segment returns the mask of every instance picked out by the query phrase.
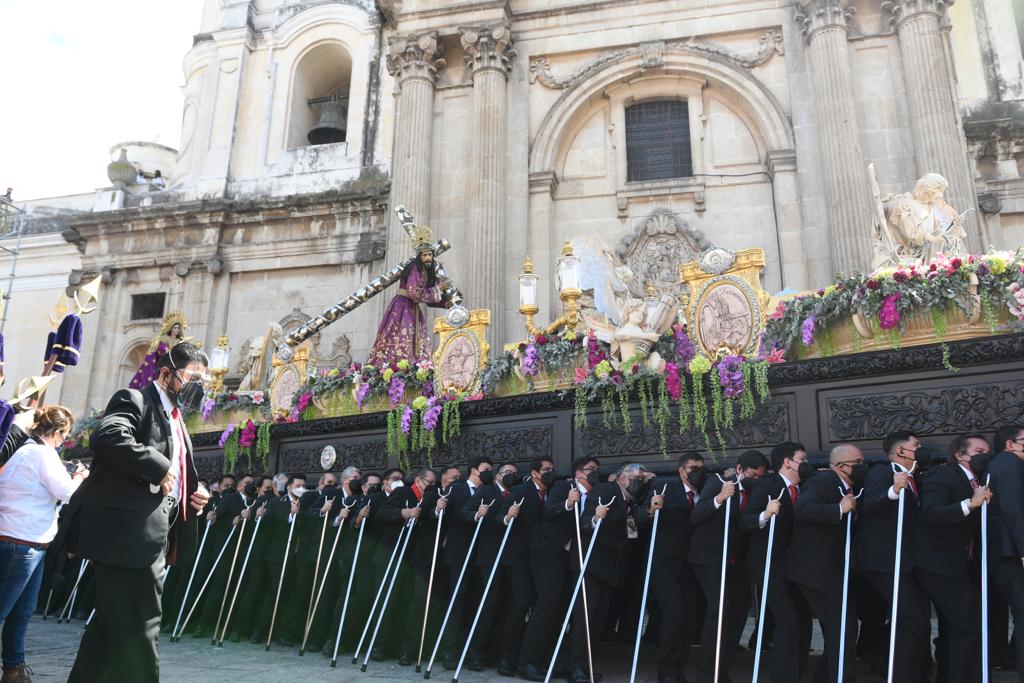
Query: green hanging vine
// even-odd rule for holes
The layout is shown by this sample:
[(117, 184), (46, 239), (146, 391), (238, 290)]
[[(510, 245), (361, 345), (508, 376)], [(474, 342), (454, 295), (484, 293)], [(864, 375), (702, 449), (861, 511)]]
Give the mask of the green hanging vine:
[(629, 389), (623, 386), (618, 392), (619, 396), (619, 407), (622, 418), (623, 430), (627, 433), (632, 432), (632, 423), (629, 405)]

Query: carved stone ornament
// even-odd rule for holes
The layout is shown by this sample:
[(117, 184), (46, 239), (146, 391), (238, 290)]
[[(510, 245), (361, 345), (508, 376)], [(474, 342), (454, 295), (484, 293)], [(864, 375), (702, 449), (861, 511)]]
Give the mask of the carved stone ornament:
[(644, 68), (651, 68), (663, 65), (666, 52), (685, 50), (725, 58), (744, 68), (750, 69), (766, 64), (775, 54), (784, 55), (783, 33), (777, 29), (766, 30), (759, 38), (757, 50), (747, 52), (734, 52), (709, 42), (692, 38), (686, 41), (667, 43), (661, 41), (645, 42), (635, 47), (618, 50), (601, 55), (579, 67), (566, 77), (559, 77), (552, 73), (548, 56), (538, 56), (531, 59), (529, 67), (531, 84), (538, 81), (546, 87), (553, 89), (564, 89), (575, 85), (606, 65), (639, 55), (642, 59)]
[(437, 31), (431, 31), (418, 34), (414, 33), (389, 37), (386, 59), (386, 65), (389, 73), (400, 81), (410, 78), (428, 79), (433, 82), (442, 68), (446, 67), (446, 61), (440, 58), (443, 52), (443, 44), (438, 39)]
[(648, 284), (653, 285), (659, 293), (679, 293), (678, 273), (681, 264), (698, 259), (702, 251), (711, 246), (702, 232), (689, 229), (688, 224), (669, 209), (657, 208), (642, 222), (634, 233), (625, 237), (617, 250), (617, 254), (634, 274), (634, 291), (643, 292)]
[(730, 269), (736, 260), (736, 255), (734, 252), (724, 248), (715, 246), (705, 251), (700, 257), (700, 268), (707, 273), (716, 275), (724, 273)]
[(465, 52), (464, 59), (466, 64), (474, 74), (479, 71), (489, 69), (498, 71), (507, 76), (511, 60), (517, 53), (512, 49), (513, 35), (507, 24), (498, 24), (488, 27), (459, 27), (462, 48)]
[(850, 6), (850, 0), (801, 0), (798, 4), (795, 19), (805, 37), (809, 41), (814, 33), (821, 29), (829, 27), (838, 27), (846, 29), (850, 18), (855, 12), (855, 8)]
[(322, 450), (320, 456), (320, 463), (322, 470), (326, 472), (331, 470), (337, 459), (337, 451), (333, 445), (327, 445)]
[(947, 8), (953, 4), (952, 0), (889, 0), (881, 4), (882, 11), (889, 14), (889, 22), (891, 26), (895, 27), (899, 24), (915, 16), (922, 14), (931, 14), (937, 17), (940, 21), (946, 17)]

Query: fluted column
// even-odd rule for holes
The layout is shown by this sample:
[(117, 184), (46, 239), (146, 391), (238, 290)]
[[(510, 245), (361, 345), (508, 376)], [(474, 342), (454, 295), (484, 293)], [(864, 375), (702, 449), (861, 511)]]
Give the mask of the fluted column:
[(510, 62), (515, 53), (512, 49), (513, 36), (507, 24), (498, 24), (493, 26), (460, 28), (461, 42), (473, 80), (472, 145), (470, 201), (471, 207), (465, 262), (469, 264), (466, 294), (475, 307), (486, 307), (492, 310), (492, 324), (489, 337), (492, 346), (505, 340), (504, 331), (506, 314), (504, 273), (505, 211), (506, 88)]
[[(953, 2), (944, 0), (896, 0), (883, 3), (883, 9), (888, 11), (898, 34), (914, 140), (918, 175), (933, 172), (943, 175), (950, 183), (945, 199), (960, 212), (978, 205), (967, 154), (965, 137), (957, 112), (940, 27), (947, 6)], [(975, 249), (981, 247), (977, 212), (970, 212), (964, 222), (970, 244)]]
[(823, 171), (829, 220), (829, 233), (833, 267), (836, 272), (848, 273), (869, 268), (869, 246), (871, 231), (871, 198), (856, 116), (847, 41), (847, 21), (853, 11), (848, 0), (805, 0), (799, 3), (796, 18), (807, 40), (807, 56), (815, 104), (816, 127)]
[[(425, 223), (429, 222), (430, 160), (434, 88), (438, 73), (447, 64), (440, 58), (443, 48), (435, 31), (390, 37), (386, 61), (389, 73), (396, 78), (399, 95), (397, 99), (397, 120), (392, 161), (392, 181), (390, 195), (392, 207), (403, 203), (418, 221)], [(393, 211), (389, 211), (387, 235), (387, 258), (389, 264), (394, 264), (412, 253), (407, 236)]]

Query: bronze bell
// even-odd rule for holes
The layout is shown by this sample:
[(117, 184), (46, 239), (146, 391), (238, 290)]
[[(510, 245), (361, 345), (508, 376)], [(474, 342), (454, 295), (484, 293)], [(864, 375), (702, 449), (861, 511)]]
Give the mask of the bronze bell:
[(308, 132), (307, 139), (311, 145), (317, 145), (341, 142), (346, 140), (347, 118), (347, 102), (340, 99), (326, 100), (320, 104), (320, 115), (317, 124)]

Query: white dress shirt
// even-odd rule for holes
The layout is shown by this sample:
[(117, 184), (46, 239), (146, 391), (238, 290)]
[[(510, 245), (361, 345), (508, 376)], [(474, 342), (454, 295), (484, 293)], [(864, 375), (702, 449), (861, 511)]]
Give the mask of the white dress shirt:
[(175, 407), (160, 384), (153, 382), (161, 399), (162, 406), (171, 429), (170, 439), (172, 446), (171, 462), (169, 471), (174, 474), (174, 482), (169, 496), (179, 501), (181, 497), (181, 475), (182, 465), (181, 460), (183, 456), (181, 452), (184, 445), (181, 441), (184, 437), (184, 426), (180, 422), (180, 416), (177, 420), (172, 416)]
[[(970, 515), (971, 510), (970, 505), (971, 498), (968, 498), (961, 501), (961, 508), (965, 517)], [(960, 467), (969, 481), (976, 481), (976, 477), (973, 472), (962, 464), (959, 464)], [(982, 485), (978, 481), (979, 486)]]
[[(766, 517), (765, 512), (761, 512), (758, 520), (759, 528), (763, 529), (768, 523), (768, 518)], [(785, 487), (785, 492), (787, 496), (789, 493), (789, 487), (793, 485), (785, 476), (780, 473), (779, 476), (783, 480)]]
[(34, 543), (48, 543), (53, 540), (57, 529), (57, 502), (67, 502), (81, 483), (81, 479), (72, 479), (64, 467), (56, 450), (49, 446), (30, 441), (16, 451), (0, 472), (0, 535)]

